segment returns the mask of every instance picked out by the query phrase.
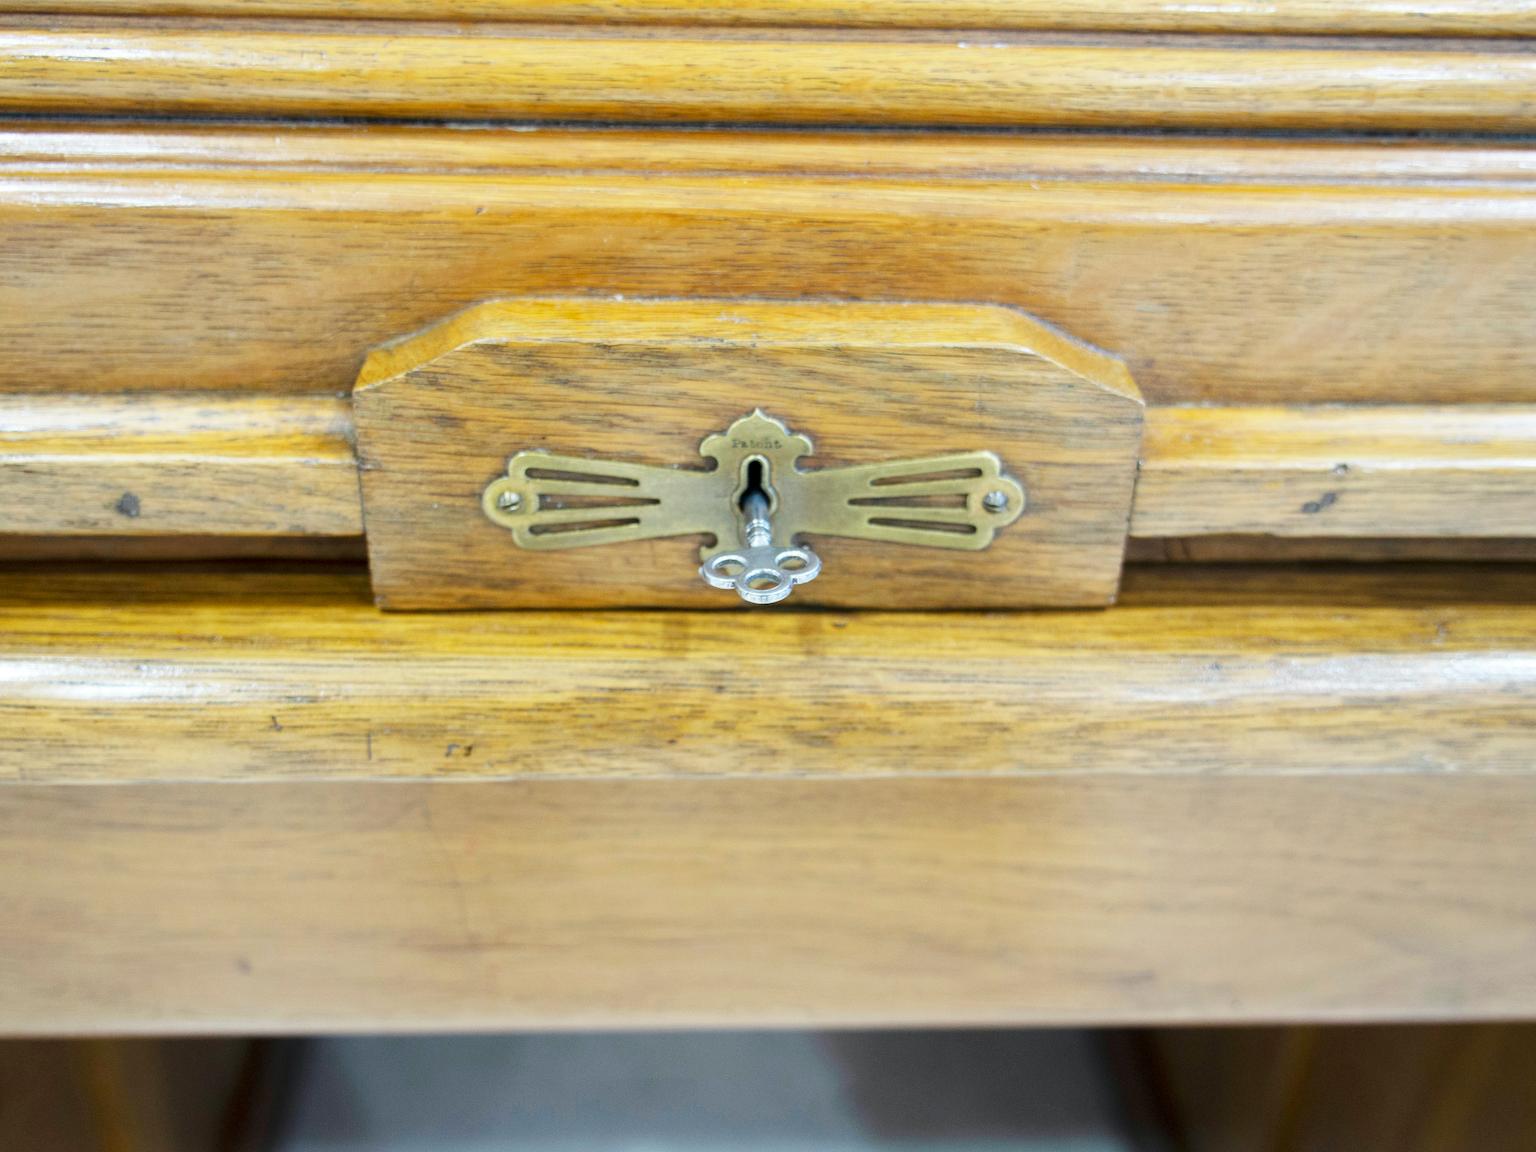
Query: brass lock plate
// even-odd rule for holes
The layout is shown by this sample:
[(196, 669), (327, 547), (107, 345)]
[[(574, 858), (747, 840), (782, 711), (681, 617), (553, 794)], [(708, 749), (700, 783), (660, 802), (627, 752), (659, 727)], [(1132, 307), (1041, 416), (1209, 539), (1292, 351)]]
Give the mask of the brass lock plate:
[(761, 484), (759, 553), (799, 560), (796, 573), (751, 602), (780, 600), (794, 587), (794, 603), (884, 608), (1017, 607), (1108, 603), (1117, 587), (1141, 430), (1142, 404), (1122, 364), (1017, 311), (986, 305), (729, 301), (510, 300), (485, 303), (370, 356), (355, 392), (366, 522), (376, 595), (388, 608), (728, 606), (725, 560), (748, 559), (748, 489)]
[(698, 451), (713, 467), (688, 469), (558, 455), (536, 450), (519, 451), (510, 459), (507, 474), (488, 485), (481, 500), (487, 517), (507, 528), (520, 548), (537, 551), (610, 545), (680, 535), (703, 536), (700, 577), (712, 587), (735, 590), (749, 604), (777, 603), (820, 574), (821, 560), (800, 541), (806, 534), (975, 551), (989, 547), (996, 532), (1017, 519), (1025, 507), (1025, 492), (992, 452), (977, 451), (808, 471), (798, 463), (814, 451), (811, 441), (759, 409), (705, 439)]

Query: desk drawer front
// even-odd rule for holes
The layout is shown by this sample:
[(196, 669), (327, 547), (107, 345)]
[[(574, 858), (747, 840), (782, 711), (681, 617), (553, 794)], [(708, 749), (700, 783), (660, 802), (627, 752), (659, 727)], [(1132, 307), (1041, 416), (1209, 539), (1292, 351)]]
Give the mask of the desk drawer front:
[[(1147, 403), (1146, 436), (1120, 450), (1121, 476), (1140, 463), (1133, 506), (1101, 545), (1117, 558), (1127, 530), (1138, 540), (1329, 539), (1330, 557), (1373, 539), (1467, 542), (1467, 554), (1492, 555), (1531, 532), (1536, 464), (1536, 152), (1520, 147), (866, 135), (299, 128), (108, 130), (40, 126), (0, 133), (0, 238), (11, 274), (0, 287), (0, 501), (8, 537), (357, 538), (369, 528), (377, 568), (386, 527), (407, 521), (399, 500), (362, 508), (351, 389), (368, 354), (493, 299), (564, 299), (615, 315), (638, 298), (720, 310), (875, 305), (1009, 311), (1124, 365)], [(642, 453), (583, 430), (557, 450), (678, 466), (695, 458), (698, 439), (775, 398), (763, 378), (699, 425), (693, 412)], [(848, 395), (876, 394), (887, 349), (866, 335), (863, 355), (800, 374), (801, 401), (777, 415), (838, 454), (811, 393), (837, 376)], [(1067, 564), (1021, 603), (1103, 602), (1115, 580)], [(488, 448), (469, 487), (480, 494), (528, 434), (480, 423)], [(655, 411), (693, 403), (661, 369), (648, 378), (642, 357), (629, 372), (636, 395), (655, 393)], [(985, 419), (924, 451), (997, 450)], [(909, 600), (882, 594), (879, 604), (939, 604), (936, 584)], [(484, 587), (498, 578), (482, 558), (459, 565)], [(407, 420), (387, 427), (408, 439), (432, 432)], [(1225, 543), (1178, 553), (1239, 556)], [(1104, 445), (1114, 416), (1089, 419)], [(514, 414), (517, 383), (496, 384)], [(458, 536), (433, 556), (465, 555)], [(602, 603), (670, 603), (660, 594)]]

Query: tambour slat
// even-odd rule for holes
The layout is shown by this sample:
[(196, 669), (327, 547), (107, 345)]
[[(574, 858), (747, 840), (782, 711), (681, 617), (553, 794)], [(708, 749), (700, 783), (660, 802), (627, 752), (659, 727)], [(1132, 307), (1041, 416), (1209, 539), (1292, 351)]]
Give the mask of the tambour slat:
[(704, 5), (694, 0), (6, 0), (3, 11), (162, 16), (206, 15), (433, 20), (534, 21), (756, 25), (1061, 29), (1327, 34), (1399, 34), (1453, 36), (1519, 36), (1536, 34), (1536, 7), (1527, 0), (1333, 0), (1287, 0), (1282, 4), (1249, 0), (1207, 0), (1197, 5), (1178, 0), (718, 0)]
[(745, 645), (742, 619), (731, 613), (378, 613), (361, 571), (270, 574), (87, 572), (19, 567), (0, 572), (0, 774), (14, 781), (628, 777), (826, 777), (1077, 774), (1530, 773), (1529, 736), (1536, 699), (1536, 616), (1529, 569), (1329, 573), (1323, 593), (1305, 596), (1306, 577), (1219, 572), (1205, 580), (1159, 571), (1135, 574), (1115, 610), (1020, 615), (793, 613), (753, 617)]
[(65, 129), (48, 126), (0, 133), (0, 240), (13, 275), (0, 284), (0, 392), (231, 391), (272, 393), (350, 390), (365, 352), (493, 296), (721, 297), (988, 302), (1014, 305), (1124, 359), (1150, 404), (1529, 403), (1536, 399), (1536, 195), (1532, 149), (1518, 144), (1438, 145), (994, 137), (927, 139), (880, 134), (630, 133), (564, 130)]
[[(1281, 537), (1519, 538), (1536, 532), (1536, 407), (1470, 406), (1251, 407), (1149, 408), (1131, 527), (1136, 539), (1258, 534)], [(8, 513), (1, 533), (66, 536), (265, 535), (356, 537), (363, 531), (348, 405), (329, 396), (257, 397), (144, 393), (130, 397), (0, 395), (0, 500)], [(554, 480), (539, 482), (551, 494), (623, 495), (610, 484)], [(968, 482), (939, 481), (870, 490), (878, 495), (931, 495)], [(551, 521), (592, 519), (591, 509), (540, 513)]]
[(1290, 537), (1516, 537), (1536, 534), (1536, 407), (1362, 406), (1267, 408), (1157, 408), (1148, 413), (1131, 533), (1144, 538), (1244, 534)]
[(1453, 41), (1425, 51), (1419, 42), (1329, 40), (1280, 43), (1193, 37), (1069, 36), (990, 31), (971, 33), (759, 29), (747, 30), (502, 25), (478, 29), (449, 25), (296, 22), (288, 26), (53, 19), (37, 24), (18, 17), (0, 33), (0, 112), (429, 119), (1029, 127), (1275, 130), (1525, 132), (1536, 124), (1536, 54), (1524, 40)]
[(265, 397), (173, 394), (156, 396), (92, 397), (54, 395), (0, 396), (0, 533), (88, 536), (356, 536), (362, 525), (350, 406), (335, 396)]

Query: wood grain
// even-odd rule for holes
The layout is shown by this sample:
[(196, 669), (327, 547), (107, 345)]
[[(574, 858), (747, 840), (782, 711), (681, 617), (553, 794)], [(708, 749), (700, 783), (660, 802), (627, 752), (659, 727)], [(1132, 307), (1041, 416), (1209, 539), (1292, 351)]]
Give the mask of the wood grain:
[(1114, 611), (1009, 615), (776, 612), (745, 618), (725, 613), (600, 613), (380, 614), (369, 601), (365, 572), (11, 568), (0, 573), (0, 778), (29, 782), (321, 779), (445, 779), (958, 776), (1528, 774), (1536, 707), (1536, 618), (1529, 567), (1295, 571), (1267, 577), (1232, 569), (1132, 572), (1123, 602)]
[(349, 406), (337, 397), (202, 396), (173, 393), (118, 397), (0, 396), (0, 521), (7, 533), (82, 535), (358, 535), (362, 529)]
[[(1134, 564), (1327, 563), (1475, 562), (1536, 563), (1536, 538), (1456, 537), (1281, 537), (1250, 535), (1128, 539), (1125, 562)], [(306, 560), (366, 564), (366, 540), (361, 536), (245, 536), (29, 535), (0, 533), (0, 562), (165, 562)]]
[(1359, 406), (1347, 408), (1160, 408), (1149, 413), (1131, 531), (1142, 538), (1248, 533), (1288, 536), (1516, 537), (1536, 532), (1536, 408)]
[(1195, 6), (1178, 0), (713, 0), (707, 4), (692, 0), (5, 0), (3, 12), (79, 13), (134, 16), (157, 15), (291, 16), (450, 20), (670, 23), (692, 25), (826, 25), (852, 27), (921, 27), (1327, 34), (1396, 34), (1454, 36), (1519, 36), (1536, 34), (1536, 7), (1527, 0), (1353, 0), (1288, 0), (1283, 4), (1246, 0), (1208, 0)]
[(1408, 537), (1284, 537), (1240, 534), (1211, 536), (1132, 538), (1127, 543), (1126, 564), (1337, 563), (1465, 562), (1536, 563), (1536, 538)]
[[(598, 132), (355, 133), (350, 152), (333, 131), (224, 129), (214, 135), (134, 129), (75, 133), (10, 131), (14, 162), (0, 171), (0, 239), (11, 274), (0, 285), (0, 391), (238, 390), (249, 393), (346, 391), (368, 349), (497, 295), (718, 296), (982, 301), (1016, 305), (1125, 360), (1150, 403), (1515, 403), (1536, 401), (1536, 199), (1529, 182), (1530, 149), (1480, 147), (1458, 178), (1455, 148), (1297, 145), (1298, 173), (1284, 177), (1291, 145), (1100, 140), (1080, 158), (1070, 142), (1009, 138), (916, 142), (877, 135), (810, 135), (793, 145), (749, 133), (620, 135)], [(176, 147), (223, 150), (224, 159), (179, 163)], [(161, 151), (148, 162), (109, 158), (114, 149)], [(954, 163), (924, 171), (943, 147), (958, 150)], [(333, 145), (350, 159), (328, 167), (318, 153)]]
[[(1301, 559), (1387, 558), (1368, 543), (1389, 536), (1399, 558), (1496, 558), (1496, 552), (1467, 552), (1474, 542), (1516, 547), (1536, 522), (1536, 414), (1531, 406), (1374, 406), (1235, 408), (1155, 407), (1147, 411), (1131, 531), (1138, 558), (1197, 560), (1265, 556), (1261, 545), (1245, 541), (1241, 552), (1231, 551), (1231, 536), (1294, 540), (1316, 551), (1286, 553)], [(343, 548), (361, 536), (350, 405), (330, 396), (246, 397), (234, 391), (195, 395), (168, 391), (114, 396), (0, 395), (0, 497), (16, 530), (0, 535), (0, 557), (107, 556), (112, 538), (141, 540), (121, 556), (292, 554), (292, 540), (308, 537)], [(139, 517), (126, 517), (116, 506), (130, 492), (139, 497)], [(289, 533), (288, 538), (224, 535), (254, 531)], [(18, 527), (25, 522), (33, 535), (24, 542)], [(171, 543), (177, 536), (202, 552)]]
[(0, 533), (0, 558), (7, 562), (83, 562), (90, 561), (165, 562), (237, 560), (249, 563), (271, 560), (306, 560), (366, 563), (366, 549), (362, 536), (329, 537), (304, 535), (277, 536), (139, 535), (33, 535)]
[(1123, 365), (1014, 310), (965, 305), (695, 301), (509, 300), (482, 304), (368, 358), (354, 393), (371, 573), (377, 602), (387, 608), (741, 607), (735, 594), (708, 587), (699, 576), (699, 533), (606, 546), (529, 552), (481, 511), (481, 494), (519, 450), (538, 449), (572, 457), (697, 468), (702, 440), (761, 408), (816, 445), (809, 469), (890, 462), (979, 450), (994, 452), (1027, 493), (1024, 512), (981, 552), (812, 535), (823, 572), (793, 594), (797, 605), (873, 608), (1003, 608), (1109, 604), (1118, 586), (1142, 423), (1141, 399)]
[(709, 1026), (787, 1026), (1509, 1018), (1536, 1016), (1536, 779), (1519, 775), (971, 779), (546, 781), (455, 783), (202, 784), (0, 788), (0, 900), (7, 979), (0, 983), (0, 1028), (8, 1033), (299, 1032)]
[(0, 579), (0, 815), (0, 1032), (37, 1034), (974, 1023), (1536, 1018), (1536, 781), (1529, 755), (1536, 639), (1530, 570), (1135, 572), (1116, 612), (1004, 616), (784, 613), (754, 620), (750, 637), (719, 613), (381, 615), (370, 607), (362, 573), (8, 569)]
[(987, 32), (957, 40), (953, 33), (601, 28), (586, 31), (560, 25), (500, 27), (296, 23), (218, 27), (204, 22), (84, 21), (51, 17), (35, 24), (18, 17), (0, 35), (0, 112), (431, 119), (1035, 127), (1287, 130), (1521, 132), (1536, 126), (1536, 54), (1520, 40), (1423, 47), (1342, 40), (1283, 44)]
[(1536, 148), (1519, 141), (1470, 138), (1450, 143), (1419, 138), (1360, 140), (1317, 138), (1141, 136), (1036, 132), (1027, 134), (903, 131), (817, 133), (763, 128), (750, 131), (606, 127), (581, 128), (391, 125), (285, 125), (276, 131), (229, 125), (137, 123), (129, 131), (69, 121), (0, 122), (0, 163), (17, 174), (37, 169), (165, 172), (168, 167), (276, 171), (481, 174), (556, 171), (577, 174), (626, 170), (702, 174), (784, 174), (827, 177), (931, 177), (938, 181), (1058, 181), (1287, 185), (1341, 184), (1478, 185), (1536, 182)]

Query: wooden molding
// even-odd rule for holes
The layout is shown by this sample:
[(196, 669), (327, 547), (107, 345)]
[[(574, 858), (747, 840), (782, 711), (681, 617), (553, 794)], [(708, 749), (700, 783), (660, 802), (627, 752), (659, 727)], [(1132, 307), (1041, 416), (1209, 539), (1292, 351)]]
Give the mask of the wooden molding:
[(1149, 411), (1131, 533), (1139, 537), (1257, 534), (1290, 537), (1517, 537), (1536, 532), (1536, 407), (1481, 407), (1343, 406), (1308, 408), (1162, 408)]
[(50, 128), (0, 135), (12, 159), (0, 166), (0, 244), (24, 274), (0, 287), (0, 392), (236, 391), (244, 393), (347, 392), (367, 350), (496, 296), (667, 296), (979, 301), (1016, 306), (1124, 359), (1150, 404), (1536, 403), (1536, 196), (1531, 148), (1479, 146), (1459, 174), (1460, 149), (1422, 146), (1100, 140), (1080, 153), (1075, 141), (820, 134), (794, 141), (751, 134), (353, 130), (66, 131)]
[(540, 21), (605, 24), (654, 23), (706, 26), (752, 25), (988, 29), (1018, 29), (1340, 35), (1528, 36), (1536, 34), (1536, 8), (1527, 0), (1360, 0), (1343, 4), (1326, 0), (1287, 0), (1283, 5), (1252, 0), (1208, 0), (1196, 6), (1179, 0), (718, 0), (706, 4), (691, 0), (6, 0), (4, 11), (129, 16), (284, 16), (345, 19)]
[(583, 174), (642, 170), (648, 173), (925, 179), (938, 184), (1050, 181), (1286, 187), (1339, 186), (1483, 187), (1536, 183), (1536, 148), (1522, 141), (1471, 138), (1451, 143), (1421, 139), (1239, 138), (1100, 134), (889, 131), (820, 133), (765, 128), (748, 132), (619, 127), (502, 129), (484, 126), (286, 125), (278, 132), (233, 125), (136, 123), (130, 131), (77, 122), (40, 120), (22, 125), (0, 123), (0, 169), (9, 176), (37, 171), (162, 173), (174, 168), (207, 174), (257, 172), (374, 173), (379, 175), (552, 173)]
[[(1243, 554), (1217, 547), (1223, 538), (1246, 535), (1332, 544), (1314, 558), (1345, 558), (1351, 547), (1381, 536), (1420, 541), (1511, 541), (1530, 535), (1536, 522), (1536, 407), (1511, 405), (1246, 408), (1148, 408), (1130, 531), (1133, 540), (1185, 539), (1179, 558), (1218, 560)], [(363, 532), (349, 404), (331, 396), (258, 397), (170, 392), (103, 396), (0, 396), (0, 507), (6, 508), (5, 534), (85, 538), (264, 536), (358, 538)], [(125, 514), (124, 496), (133, 495), (138, 514)]]
[(0, 111), (12, 113), (588, 121), (1264, 130), (1527, 132), (1536, 124), (1536, 53), (1519, 41), (1451, 42), (1426, 51), (1419, 42), (1218, 40), (983, 31), (958, 37), (952, 32), (536, 26), (492, 26), (302, 22), (288, 25), (16, 17), (0, 36)]
[(1536, 538), (1462, 537), (1346, 537), (1334, 536), (1288, 537), (1237, 534), (1208, 536), (1132, 538), (1127, 545), (1126, 564), (1261, 564), (1302, 563), (1504, 562), (1536, 563)]
[(652, 613), (383, 614), (373, 607), (362, 570), (244, 574), (13, 568), (0, 583), (0, 778), (32, 783), (226, 779), (492, 779), (739, 776), (854, 779), (887, 775), (1196, 774), (1527, 773), (1536, 686), (1536, 619), (1527, 567), (1405, 573), (1389, 569), (1255, 575), (1219, 569), (1134, 571), (1114, 612), (978, 615), (783, 613)]
[(10, 534), (145, 536), (354, 536), (362, 532), (350, 406), (342, 398), (321, 396), (284, 397), (171, 393), (139, 396), (0, 395), (0, 531)]

